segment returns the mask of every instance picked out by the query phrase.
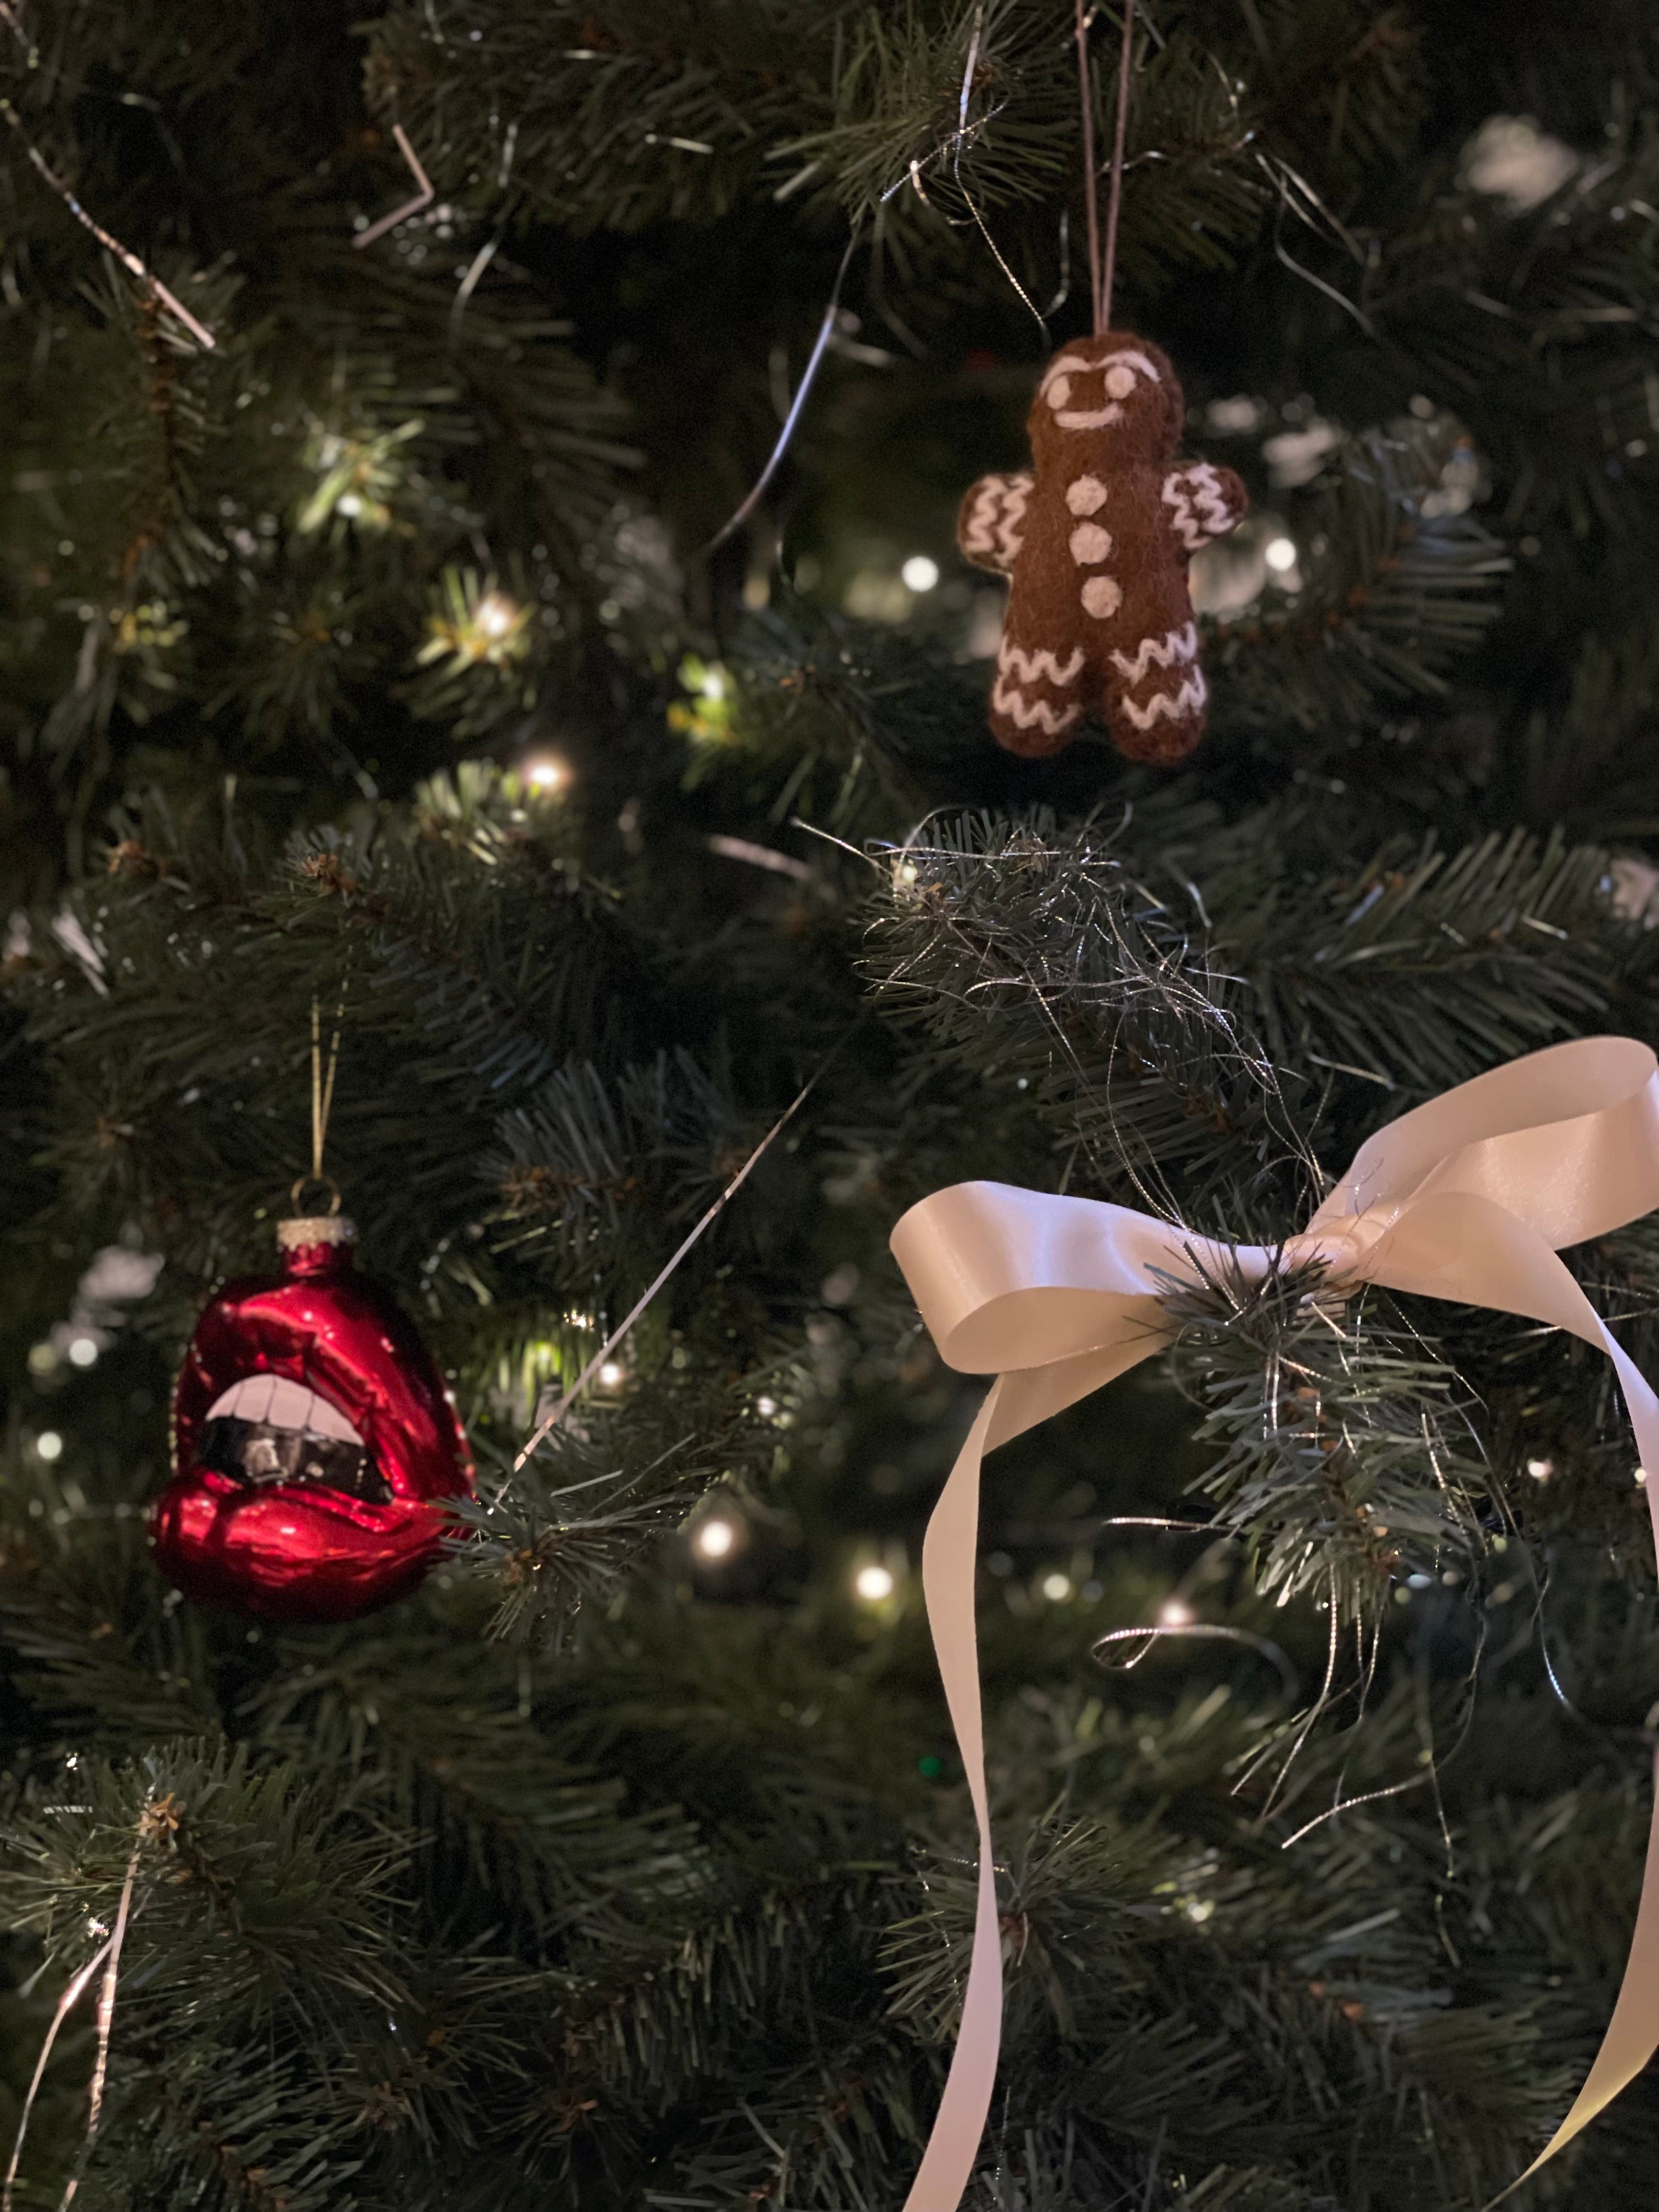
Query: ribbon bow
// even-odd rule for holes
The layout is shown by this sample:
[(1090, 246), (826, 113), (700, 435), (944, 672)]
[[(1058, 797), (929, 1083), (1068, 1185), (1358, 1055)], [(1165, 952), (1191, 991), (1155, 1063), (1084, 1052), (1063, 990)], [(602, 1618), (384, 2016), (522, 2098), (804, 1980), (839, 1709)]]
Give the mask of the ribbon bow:
[[(981, 1456), (1080, 1400), (1171, 1340), (1157, 1280), (1222, 1259), (1259, 1278), (1275, 1262), (1267, 1247), (1224, 1247), (1123, 1206), (981, 1182), (950, 1187), (913, 1206), (894, 1229), (891, 1245), (942, 1358), (954, 1369), (997, 1374), (931, 1517), (923, 1545), (924, 1592), (938, 1659), (978, 1826), (978, 1886), (974, 1939), (959, 2033), (942, 2101), (904, 2212), (955, 2212), (971, 2173), (992, 2098), (1000, 2037), (1003, 1974), (984, 1762), (974, 1595)], [(1659, 1402), (1556, 1254), (1626, 1224), (1659, 1206), (1659, 1060), (1638, 1041), (1604, 1036), (1540, 1050), (1461, 1085), (1387, 1125), (1362, 1146), (1346, 1175), (1281, 1254), (1291, 1265), (1322, 1259), (1340, 1285), (1373, 1284), (1517, 1315), (1569, 1331), (1606, 1351), (1613, 1364), (1636, 1436), (1659, 1545)], [(1633, 1942), (1613, 2018), (1582, 2090), (1528, 2175), (1581, 2130), (1639, 2072), (1659, 2045), (1659, 1819), (1650, 1837)]]

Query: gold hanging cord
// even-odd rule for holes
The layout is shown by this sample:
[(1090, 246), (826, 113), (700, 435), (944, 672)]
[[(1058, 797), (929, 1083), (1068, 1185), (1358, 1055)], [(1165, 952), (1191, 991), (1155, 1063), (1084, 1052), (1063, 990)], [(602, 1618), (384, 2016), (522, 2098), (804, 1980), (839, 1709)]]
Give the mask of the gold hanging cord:
[(301, 1194), (312, 1186), (325, 1186), (331, 1193), (329, 1213), (338, 1214), (342, 1200), (339, 1188), (324, 1171), (325, 1146), (337, 1075), (346, 992), (343, 984), (335, 1017), (325, 1068), (322, 1053), (319, 1000), (313, 996), (311, 1006), (311, 1093), (312, 1152), (310, 1175), (298, 1178), (292, 1187), (291, 1200), (298, 1210)]

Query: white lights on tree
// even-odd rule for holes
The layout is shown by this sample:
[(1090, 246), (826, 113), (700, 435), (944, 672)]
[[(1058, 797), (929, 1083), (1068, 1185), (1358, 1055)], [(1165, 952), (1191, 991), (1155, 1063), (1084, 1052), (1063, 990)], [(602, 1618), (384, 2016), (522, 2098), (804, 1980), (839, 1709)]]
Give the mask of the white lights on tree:
[(483, 635), (494, 639), (503, 638), (510, 633), (519, 617), (519, 610), (511, 599), (498, 592), (489, 592), (479, 600), (474, 617), (476, 626)]
[(1287, 537), (1279, 537), (1270, 541), (1265, 550), (1264, 557), (1268, 567), (1279, 574), (1286, 574), (1297, 565), (1297, 550), (1294, 542)]
[(730, 1520), (720, 1517), (710, 1517), (701, 1524), (693, 1540), (694, 1549), (704, 1559), (715, 1562), (727, 1558), (737, 1546), (738, 1535), (736, 1525)]
[(939, 583), (940, 572), (938, 564), (927, 555), (916, 555), (906, 559), (901, 568), (901, 579), (907, 588), (914, 592), (921, 593), (930, 591)]
[(856, 1597), (866, 1602), (878, 1605), (892, 1596), (896, 1585), (895, 1577), (889, 1567), (872, 1562), (860, 1568), (854, 1577), (854, 1588)]

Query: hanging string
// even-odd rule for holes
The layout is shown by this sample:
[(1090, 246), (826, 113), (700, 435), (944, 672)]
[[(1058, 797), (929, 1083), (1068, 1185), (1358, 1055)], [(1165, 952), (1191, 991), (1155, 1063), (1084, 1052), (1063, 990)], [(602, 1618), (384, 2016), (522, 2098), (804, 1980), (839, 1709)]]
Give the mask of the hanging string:
[(713, 553), (746, 522), (759, 503), (787, 452), (836, 329), (840, 309), (841, 292), (860, 234), (855, 227), (844, 251), (811, 352), (775, 444), (757, 482), (742, 502), (702, 550), (705, 555)]
[[(109, 2051), (119, 1970), (140, 1856), (151, 1828), (152, 1808), (147, 1805), (141, 1819), (120, 1894), (115, 1926), (108, 1947), (96, 2010), (96, 2056), (89, 2091), (89, 2107), (82, 2158), (89, 2152), (99, 2130), (108, 2068)], [(66, 2212), (77, 2191), (79, 2172), (70, 2175), (60, 2202), (60, 2212)]]
[(363, 249), (429, 204), (435, 196), (434, 187), (401, 124), (394, 125), (392, 136), (417, 185), (414, 195), (353, 236), (351, 242), (354, 249)]
[(312, 1003), (312, 1114), (313, 1143), (312, 1172), (313, 1180), (323, 1181), (324, 1149), (337, 1067), (344, 1000), (343, 989), (336, 1015), (325, 1075), (321, 1058), (319, 1003), (314, 997)]
[(33, 2109), (59, 2030), (68, 2015), (108, 1956), (112, 1944), (107, 1940), (99, 1951), (76, 1972), (61, 1994), (40, 2052), (34, 2071), (22, 2105), (21, 2118), (9, 2163), (0, 2189), (0, 2212), (13, 2212), (15, 2187)]
[(343, 984), (325, 1066), (322, 1052), (319, 1000), (313, 997), (311, 1007), (311, 1103), (312, 1146), (310, 1174), (296, 1180), (292, 1188), (292, 1200), (298, 1209), (302, 1193), (312, 1184), (330, 1186), (333, 1194), (330, 1212), (338, 1213), (341, 1193), (324, 1170), (325, 1148), (337, 1068), (346, 992)]
[(95, 2140), (101, 2119), (119, 1969), (131, 1911), (136, 1878), (144, 1844), (159, 1840), (177, 1825), (177, 1812), (171, 1796), (147, 1802), (140, 1814), (120, 1894), (113, 1931), (99, 1950), (73, 1975), (58, 2001), (24, 2100), (11, 2157), (0, 2187), (0, 2212), (13, 2212), (15, 2185), (32, 2114), (58, 2032), (100, 1969), (103, 1970), (96, 2009), (96, 2053), (90, 2087), (88, 2116), (77, 2171), (70, 2175), (60, 2200), (59, 2212), (65, 2212), (77, 2192), (82, 2165)]
[(1094, 125), (1094, 106), (1087, 46), (1089, 11), (1085, 0), (1076, 0), (1076, 41), (1081, 112), (1084, 170), (1085, 173), (1087, 245), (1094, 335), (1101, 335), (1105, 328), (1102, 313), (1101, 264)]
[(1102, 283), (1101, 330), (1109, 329), (1115, 283), (1116, 251), (1125, 153), (1127, 122), (1133, 62), (1133, 34), (1134, 0), (1123, 0), (1123, 21), (1113, 154), (1111, 162)]
[(832, 1051), (761, 1140), (617, 1327), (594, 1353), (566, 1394), (540, 1423), (513, 1462), (513, 1473), (517, 1474), (550, 1433), (558, 1427), (592, 1377), (623, 1342), (661, 1288), (744, 1182), (776, 1138), (780, 1136), (805, 1101), (838, 1048)]
[(1082, 119), (1083, 155), (1094, 335), (1102, 336), (1109, 327), (1112, 310), (1129, 94), (1133, 67), (1134, 0), (1123, 0), (1121, 55), (1103, 248), (1101, 244), (1093, 118), (1093, 100), (1086, 46), (1090, 11), (1084, 0), (1075, 0), (1076, 38)]
[[(72, 216), (145, 288), (160, 304), (169, 311), (205, 351), (216, 349), (215, 335), (182, 302), (145, 262), (91, 215), (66, 181), (52, 167), (29, 136), (19, 113), (9, 100), (0, 96), (0, 116), (17, 137), (30, 164)], [(17, 30), (16, 21), (9, 9), (4, 10), (4, 20)]]

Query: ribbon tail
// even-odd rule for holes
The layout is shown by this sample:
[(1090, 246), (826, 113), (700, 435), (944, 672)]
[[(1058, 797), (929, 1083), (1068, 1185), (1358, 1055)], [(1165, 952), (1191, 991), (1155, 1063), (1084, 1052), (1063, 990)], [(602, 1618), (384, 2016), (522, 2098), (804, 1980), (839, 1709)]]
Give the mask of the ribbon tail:
[[(1510, 2197), (1598, 2116), (1644, 2068), (1659, 2044), (1659, 1817), (1656, 1817), (1650, 1830), (1636, 1929), (1614, 2011), (1588, 2077), (1560, 2126), (1529, 2166), (1492, 2201), (1487, 2212)], [(1656, 1806), (1659, 1806), (1659, 1753), (1655, 1753)]]
[[(1529, 2166), (1492, 2202), (1495, 2206), (1520, 2187), (1598, 2116), (1646, 2066), (1659, 2045), (1659, 1747), (1656, 1747), (1654, 1808), (1634, 1932), (1614, 2010), (1588, 2076), (1560, 2126)], [(1659, 1549), (1659, 1401), (1640, 1372), (1598, 1318), (1600, 1334), (1618, 1374), (1648, 1480), (1648, 1503)]]
[(957, 2039), (937, 2117), (903, 2212), (955, 2212), (969, 2179), (989, 2112), (1000, 2051), (1003, 1996), (1000, 1938), (984, 1758), (975, 1607), (981, 1465), (1003, 1384), (1000, 1379), (988, 1393), (930, 1518), (923, 1545), (923, 1587), (937, 1659), (975, 1812), (978, 1840), (978, 1887), (972, 1953)]

